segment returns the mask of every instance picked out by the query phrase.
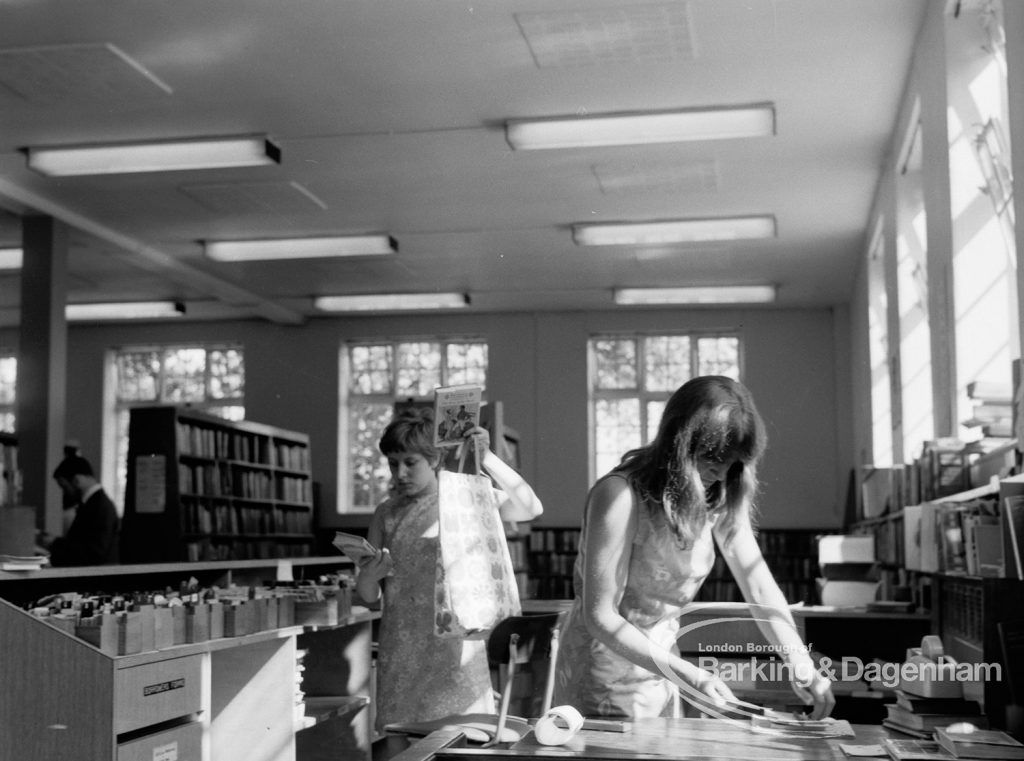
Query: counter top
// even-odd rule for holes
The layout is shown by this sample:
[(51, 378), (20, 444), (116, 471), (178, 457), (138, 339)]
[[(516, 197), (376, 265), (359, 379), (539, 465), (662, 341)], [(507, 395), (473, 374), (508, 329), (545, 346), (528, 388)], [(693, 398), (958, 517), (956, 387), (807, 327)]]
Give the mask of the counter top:
[(855, 737), (802, 737), (756, 731), (747, 722), (706, 719), (659, 719), (636, 720), (631, 731), (624, 733), (583, 730), (564, 746), (541, 746), (530, 733), (516, 744), (485, 749), (468, 745), (460, 732), (448, 730), (432, 734), (394, 757), (392, 761), (468, 761), (488, 759), (595, 759), (625, 761), (662, 761), (673, 758), (691, 761), (748, 761), (754, 757), (759, 761), (838, 761), (847, 758), (839, 745), (864, 745), (877, 744), (890, 735), (884, 728), (874, 725), (853, 725)]

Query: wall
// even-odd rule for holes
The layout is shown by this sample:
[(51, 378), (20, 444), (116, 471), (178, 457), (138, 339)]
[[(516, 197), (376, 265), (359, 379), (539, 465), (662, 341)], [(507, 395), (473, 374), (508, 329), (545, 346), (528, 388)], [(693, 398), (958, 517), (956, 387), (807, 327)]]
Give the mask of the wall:
[[(341, 343), (352, 338), (474, 333), (483, 336), (490, 344), (489, 398), (503, 400), (509, 422), (523, 437), (523, 471), (547, 506), (541, 525), (577, 525), (590, 479), (587, 460), (586, 339), (595, 332), (707, 329), (740, 329), (745, 343), (744, 365), (747, 381), (767, 422), (770, 441), (762, 471), (762, 525), (769, 527), (838, 527), (842, 522), (852, 454), (847, 310), (732, 310), (700, 309), (395, 317), (314, 320), (302, 327), (283, 327), (260, 321), (72, 327), (69, 332), (67, 437), (78, 439), (87, 453), (100, 451), (103, 357), (108, 347), (151, 342), (237, 340), (245, 344), (247, 373), (247, 416), (253, 420), (310, 433), (315, 478), (321, 485), (324, 525), (358, 525), (367, 519), (333, 516), (337, 495), (338, 356)], [(0, 334), (0, 341), (9, 346), (16, 337)]]

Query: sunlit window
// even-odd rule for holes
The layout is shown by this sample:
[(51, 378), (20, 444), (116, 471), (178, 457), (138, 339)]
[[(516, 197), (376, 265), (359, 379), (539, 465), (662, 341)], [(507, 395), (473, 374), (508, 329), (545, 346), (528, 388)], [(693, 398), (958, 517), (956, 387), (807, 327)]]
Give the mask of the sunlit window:
[(245, 413), (245, 380), (244, 355), (241, 347), (236, 345), (162, 345), (118, 348), (109, 354), (109, 377), (113, 390), (113, 404), (110, 413), (111, 424), (104, 431), (105, 452), (110, 452), (113, 465), (112, 491), (116, 505), (123, 506), (127, 472), (128, 426), (131, 407), (154, 404), (172, 404), (183, 405), (231, 420), (242, 420)]
[(1012, 393), (1012, 360), (1020, 356), (1019, 341), (1011, 159), (1005, 43), (1000, 2), (986, 3), (984, 12), (966, 13), (950, 24), (949, 38), (957, 53), (949, 61), (949, 138), (952, 229), (953, 317), (955, 324), (958, 436), (969, 441), (991, 434), (983, 418), (975, 417), (975, 403), (967, 392), (980, 384), (990, 388), (1004, 388), (1007, 399)]
[(486, 387), (488, 345), (478, 338), (448, 339), (403, 340), (349, 343), (343, 350), (340, 437), (339, 494), (348, 494), (348, 499), (341, 499), (338, 512), (370, 512), (387, 496), (390, 472), (377, 447), (381, 434), (391, 418), (396, 403), (410, 401), (422, 403), (432, 401), (434, 388), (450, 385), (475, 384)]
[(736, 335), (681, 334), (661, 335), (617, 335), (593, 336), (588, 343), (590, 383), (591, 480), (609, 471), (617, 464), (624, 453), (651, 440), (655, 434), (666, 401), (677, 388), (691, 378), (699, 375), (718, 374), (740, 380), (740, 341)]
[(912, 132), (898, 181), (897, 270), (897, 300), (900, 330), (898, 363), (901, 394), (900, 424), (904, 461), (920, 456), (923, 443), (934, 438), (931, 337), (928, 308), (927, 249), (926, 215), (921, 170), (921, 126), (917, 122), (912, 128)]
[(893, 445), (891, 382), (887, 317), (888, 307), (885, 273), (885, 243), (882, 233), (883, 224), (879, 222), (869, 251), (868, 266), (868, 324), (870, 348), (872, 431), (872, 461), (876, 466), (885, 467), (893, 464)]
[(0, 351), (0, 431), (15, 432), (16, 416), (15, 408), (16, 400), (16, 388), (17, 360), (14, 354)]

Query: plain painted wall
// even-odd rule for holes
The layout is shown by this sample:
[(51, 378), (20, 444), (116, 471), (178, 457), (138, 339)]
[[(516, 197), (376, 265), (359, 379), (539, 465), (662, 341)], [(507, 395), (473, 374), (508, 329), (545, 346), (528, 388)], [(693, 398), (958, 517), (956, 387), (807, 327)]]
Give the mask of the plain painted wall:
[[(252, 420), (310, 434), (314, 477), (321, 489), (321, 526), (362, 525), (367, 517), (338, 516), (334, 511), (337, 501), (339, 350), (347, 339), (475, 334), (490, 344), (489, 399), (504, 401), (508, 424), (518, 429), (522, 439), (522, 470), (547, 507), (538, 525), (577, 526), (590, 480), (587, 455), (587, 338), (594, 333), (625, 331), (738, 330), (744, 341), (743, 371), (770, 431), (769, 448), (762, 469), (761, 526), (839, 528), (844, 518), (849, 470), (853, 462), (849, 349), (850, 326), (847, 310), (721, 310), (706, 309), (379, 317), (316, 319), (301, 327), (284, 327), (261, 321), (100, 326), (73, 326), (69, 329), (67, 438), (79, 439), (87, 456), (101, 451), (103, 356), (111, 347), (144, 343), (239, 341), (245, 347), (247, 416)], [(16, 349), (17, 331), (2, 331), (0, 343)]]

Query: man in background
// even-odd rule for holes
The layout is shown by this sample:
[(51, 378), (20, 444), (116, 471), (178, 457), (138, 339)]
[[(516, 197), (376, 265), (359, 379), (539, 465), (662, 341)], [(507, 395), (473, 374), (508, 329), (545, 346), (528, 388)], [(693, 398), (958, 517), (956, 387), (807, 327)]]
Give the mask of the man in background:
[(74, 517), (64, 536), (55, 538), (42, 533), (37, 542), (50, 553), (50, 561), (53, 566), (71, 566), (116, 564), (118, 560), (119, 532), (120, 523), (116, 508), (99, 483), (88, 460), (80, 455), (76, 447), (65, 447), (65, 457), (52, 474), (63, 493), (65, 509), (75, 509)]

